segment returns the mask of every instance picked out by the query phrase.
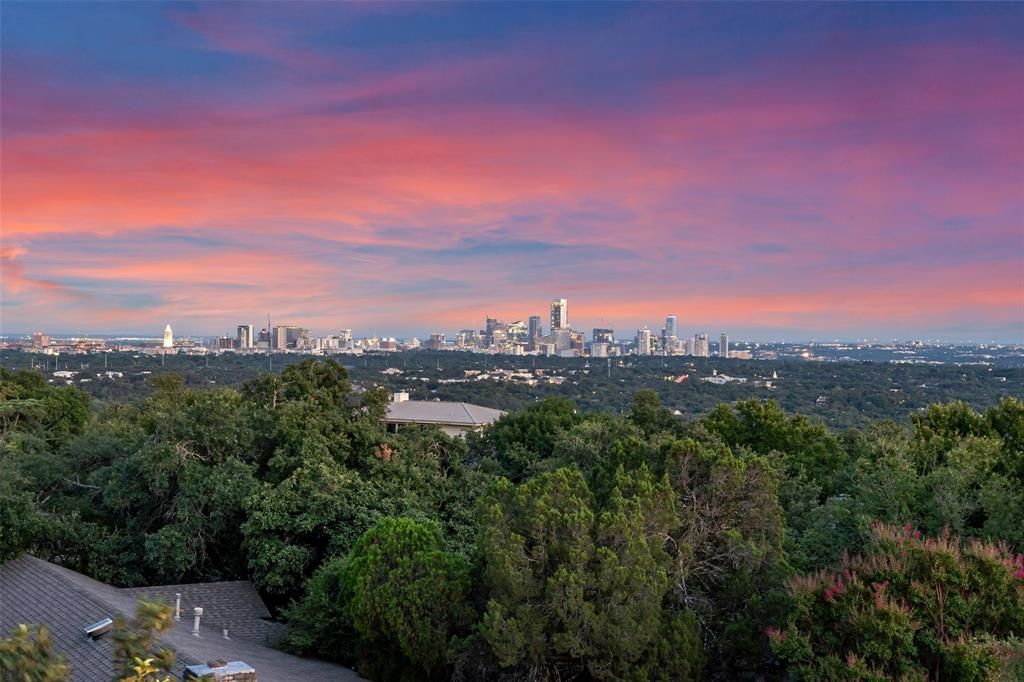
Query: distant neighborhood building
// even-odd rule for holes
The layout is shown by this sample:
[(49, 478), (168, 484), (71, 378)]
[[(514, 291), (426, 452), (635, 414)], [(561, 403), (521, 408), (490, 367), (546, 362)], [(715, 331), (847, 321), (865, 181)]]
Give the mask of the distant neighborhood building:
[(438, 427), (450, 436), (461, 436), (470, 431), (478, 431), (491, 424), (503, 415), (503, 411), (462, 402), (422, 401), (414, 401), (396, 397), (396, 401), (389, 404), (385, 420), (389, 428), (397, 429), (402, 425), (430, 425)]

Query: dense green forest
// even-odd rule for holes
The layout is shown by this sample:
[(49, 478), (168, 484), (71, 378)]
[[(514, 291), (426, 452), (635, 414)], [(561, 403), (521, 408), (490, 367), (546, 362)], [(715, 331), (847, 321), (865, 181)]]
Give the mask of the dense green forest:
[(1008, 396), (980, 411), (961, 401), (908, 410), (907, 421), (857, 419), (859, 426), (833, 429), (817, 418), (785, 411), (765, 393), (735, 401), (727, 393), (697, 416), (676, 416), (674, 400), (659, 390), (635, 390), (626, 405), (605, 410), (587, 399), (526, 399), (486, 432), (455, 440), (430, 427), (387, 433), (382, 423), (389, 385), (356, 392), (344, 367), (332, 361), (306, 360), (229, 387), (187, 381), (175, 374), (147, 375), (145, 394), (130, 400), (94, 399), (77, 387), (53, 385), (38, 371), (0, 371), (0, 560), (27, 551), (119, 586), (251, 578), (290, 630), (282, 646), (303, 654), (339, 659), (373, 680), (626, 680), (781, 679), (814, 680), (1020, 680), (1024, 668), (1024, 402)]
[[(677, 356), (604, 359), (510, 356), (423, 350), (399, 353), (367, 353), (360, 356), (340, 356), (354, 385), (361, 387), (381, 386), (391, 391), (408, 391), (413, 398), (463, 401), (506, 410), (517, 410), (545, 398), (569, 398), (584, 412), (628, 413), (635, 392), (653, 389), (669, 409), (691, 417), (702, 416), (723, 402), (772, 399), (788, 412), (816, 417), (833, 427), (863, 426), (880, 419), (903, 421), (932, 404), (959, 400), (982, 412), (1007, 397), (1024, 398), (1024, 367), (978, 365), (744, 360)], [(248, 355), (229, 353), (208, 357), (180, 355), (158, 356), (121, 352), (50, 358), (17, 351), (0, 351), (0, 365), (11, 370), (45, 366), (78, 372), (71, 382), (100, 402), (132, 402), (151, 396), (155, 387), (150, 377), (167, 371), (181, 376), (186, 387), (240, 387), (261, 375), (302, 361), (310, 356), (298, 354)], [(500, 371), (541, 372), (538, 384), (499, 379)], [(703, 381), (716, 373), (748, 380), (717, 385)], [(119, 372), (118, 378), (104, 378), (105, 371)]]

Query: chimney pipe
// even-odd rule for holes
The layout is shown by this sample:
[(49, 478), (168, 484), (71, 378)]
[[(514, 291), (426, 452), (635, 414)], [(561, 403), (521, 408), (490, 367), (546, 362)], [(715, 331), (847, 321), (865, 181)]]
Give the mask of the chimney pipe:
[(203, 614), (203, 610), (202, 607), (194, 607), (194, 624), (193, 628), (192, 633), (195, 637), (199, 637), (200, 618)]

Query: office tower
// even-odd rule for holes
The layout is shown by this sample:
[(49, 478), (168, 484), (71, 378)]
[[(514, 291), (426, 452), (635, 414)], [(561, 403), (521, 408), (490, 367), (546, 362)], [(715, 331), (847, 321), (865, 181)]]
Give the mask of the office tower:
[(636, 336), (636, 355), (650, 355), (651, 335), (649, 328), (644, 327), (639, 329), (638, 330)]
[(557, 329), (552, 329), (549, 337), (554, 343), (556, 351), (560, 351), (569, 350), (572, 346), (572, 334), (571, 330), (564, 328), (559, 328)]
[(520, 320), (507, 324), (506, 329), (507, 338), (516, 342), (522, 342), (528, 340), (528, 328), (527, 324)]
[(563, 298), (553, 300), (551, 304), (550, 313), (550, 327), (552, 335), (556, 330), (565, 329), (569, 327), (567, 304), (567, 300)]
[(610, 345), (615, 343), (614, 332), (612, 329), (600, 328), (594, 328), (592, 331), (592, 342), (608, 344)]
[(172, 328), (169, 323), (165, 328), (163, 336), (162, 348), (173, 348), (174, 345)]
[(678, 338), (677, 316), (673, 314), (666, 315), (665, 331), (664, 335), (668, 338)]
[(729, 340), (728, 335), (724, 333), (720, 335), (719, 356), (723, 358), (729, 358)]
[(237, 327), (237, 348), (241, 350), (253, 348), (255, 346), (254, 327), (252, 324), (244, 324)]
[(352, 341), (352, 329), (341, 329), (338, 334), (340, 341), (345, 342)]
[(288, 325), (282, 325), (273, 327), (272, 342), (271, 347), (277, 350), (281, 350), (303, 346), (309, 337), (309, 331), (301, 327)]
[(677, 319), (676, 315), (670, 314), (666, 316), (665, 326), (662, 330), (660, 339), (661, 343), (661, 350), (663, 354), (675, 352), (679, 345), (678, 338), (678, 332)]
[(32, 334), (32, 346), (35, 348), (44, 348), (49, 346), (49, 336), (41, 332), (36, 332)]
[(542, 335), (541, 317), (536, 315), (529, 317), (528, 326), (528, 335), (529, 341), (534, 342)]
[(608, 344), (602, 342), (590, 343), (590, 356), (594, 358), (604, 358), (608, 357)]
[(709, 339), (707, 334), (695, 334), (694, 339), (694, 346), (693, 355), (700, 357), (709, 357), (710, 353)]
[(283, 350), (287, 349), (287, 328), (283, 326), (276, 326), (278, 327), (273, 327), (271, 335), (271, 348), (277, 350)]

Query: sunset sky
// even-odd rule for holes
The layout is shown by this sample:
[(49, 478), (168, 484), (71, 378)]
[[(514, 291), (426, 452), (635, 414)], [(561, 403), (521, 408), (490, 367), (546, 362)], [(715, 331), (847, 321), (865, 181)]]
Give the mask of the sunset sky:
[(242, 322), (299, 324), (324, 334), (351, 327), (356, 335), (408, 335), (482, 327), (487, 315), (511, 321), (546, 312), (552, 297), (568, 297), (573, 327), (613, 326), (624, 338), (644, 324), (659, 329), (666, 313), (677, 313), (682, 333), (728, 331), (735, 339), (925, 338), (1024, 341), (1024, 4), (794, 4), (102, 3), (4, 2), (2, 8), (2, 331), (159, 334), (167, 322), (183, 334), (230, 334)]

